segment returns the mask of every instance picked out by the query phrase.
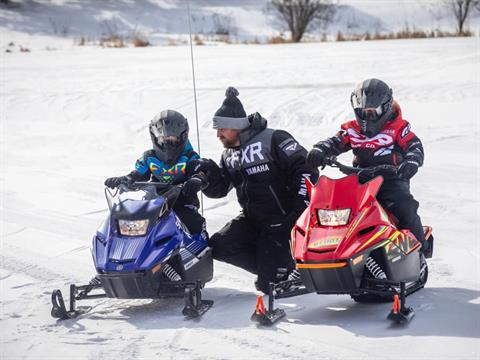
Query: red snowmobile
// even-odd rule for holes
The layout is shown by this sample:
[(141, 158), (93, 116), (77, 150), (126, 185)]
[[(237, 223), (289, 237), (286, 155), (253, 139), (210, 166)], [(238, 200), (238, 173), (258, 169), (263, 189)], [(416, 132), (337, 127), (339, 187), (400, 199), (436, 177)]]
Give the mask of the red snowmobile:
[(350, 294), (353, 300), (360, 302), (384, 302), (393, 301), (393, 308), (388, 318), (397, 322), (409, 322), (414, 315), (413, 309), (406, 306), (405, 297), (424, 287), (428, 277), (428, 267), (425, 258), (431, 258), (433, 250), (432, 228), (424, 227), (426, 241), (430, 244), (426, 254), (419, 252), (421, 244), (409, 230), (397, 228), (394, 216), (381, 206), (375, 197), (383, 181), (383, 177), (396, 177), (396, 166), (382, 165), (368, 169), (373, 178), (364, 184), (360, 183), (357, 175), (362, 169), (341, 164), (332, 156), (328, 161), (328, 165), (335, 167), (348, 176), (338, 179), (331, 179), (322, 175), (316, 185), (307, 184), (310, 200), (310, 204), (297, 221), (291, 233), (291, 249), (301, 280), (289, 280), (270, 286), (269, 306), (266, 311), (260, 298), (257, 302), (257, 308), (251, 319), (265, 325), (269, 325), (286, 315), (282, 309), (274, 309), (273, 300), (314, 292), (318, 294)]

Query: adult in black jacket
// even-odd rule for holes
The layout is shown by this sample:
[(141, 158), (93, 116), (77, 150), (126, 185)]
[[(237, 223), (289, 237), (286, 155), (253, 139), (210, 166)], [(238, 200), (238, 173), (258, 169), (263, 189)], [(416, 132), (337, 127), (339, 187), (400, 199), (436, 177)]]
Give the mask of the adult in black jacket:
[(222, 198), (234, 187), (242, 210), (241, 214), (227, 224), (210, 238), (214, 258), (240, 267), (257, 275), (256, 288), (264, 292), (268, 292), (268, 283), (283, 281), (294, 268), (294, 262), (291, 255), (289, 244), (290, 232), (297, 218), (304, 210), (308, 203), (305, 181), (307, 177), (316, 182), (317, 174), (307, 167), (305, 162), (306, 150), (286, 131), (267, 128), (267, 120), (257, 113), (247, 116), (239, 99), (237, 90), (231, 87), (226, 90), (226, 99), (213, 118), (213, 126), (217, 131), (217, 136), (225, 148), (218, 166), (214, 161), (204, 159), (200, 160), (196, 170), (207, 174), (209, 185), (203, 191), (207, 197)]

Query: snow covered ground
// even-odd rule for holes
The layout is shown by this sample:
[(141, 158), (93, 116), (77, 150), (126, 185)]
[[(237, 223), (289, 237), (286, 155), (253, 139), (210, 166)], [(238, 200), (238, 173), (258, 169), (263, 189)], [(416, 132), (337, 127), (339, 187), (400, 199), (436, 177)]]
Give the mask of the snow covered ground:
[[(271, 329), (259, 328), (249, 321), (256, 298), (252, 275), (224, 264), (216, 263), (214, 280), (205, 288), (204, 297), (215, 301), (214, 307), (199, 321), (184, 321), (181, 315), (182, 301), (100, 300), (86, 302), (94, 307), (92, 312), (76, 320), (57, 322), (50, 317), (50, 293), (53, 288), (67, 289), (69, 282), (84, 283), (94, 274), (89, 247), (92, 235), (107, 213), (102, 187), (105, 178), (130, 172), (136, 158), (150, 145), (147, 124), (154, 114), (165, 108), (177, 109), (190, 119), (193, 140), (195, 129), (189, 50), (187, 46), (115, 49), (82, 48), (1, 55), (0, 204), (0, 359), (131, 359), (136, 358), (205, 359), (290, 358), (335, 359), (480, 359), (480, 248), (479, 244), (480, 166), (479, 130), (480, 126), (480, 44), (478, 38), (274, 45), (237, 45), (195, 48), (199, 117), (202, 155), (218, 160), (222, 149), (211, 127), (211, 116), (221, 103), (226, 86), (235, 85), (247, 112), (258, 111), (268, 119), (271, 127), (287, 129), (306, 147), (334, 133), (342, 122), (350, 117), (349, 96), (355, 84), (368, 77), (379, 77), (391, 85), (406, 117), (424, 143), (427, 161), (413, 181), (412, 191), (421, 204), (420, 213), (425, 224), (433, 225), (436, 243), (435, 256), (430, 262), (430, 280), (426, 288), (408, 298), (418, 315), (405, 327), (392, 326), (386, 319), (390, 304), (356, 304), (347, 296), (323, 296), (311, 295), (279, 301), (289, 317)], [(227, 199), (204, 201), (209, 230), (212, 234), (239, 211), (233, 193)]]

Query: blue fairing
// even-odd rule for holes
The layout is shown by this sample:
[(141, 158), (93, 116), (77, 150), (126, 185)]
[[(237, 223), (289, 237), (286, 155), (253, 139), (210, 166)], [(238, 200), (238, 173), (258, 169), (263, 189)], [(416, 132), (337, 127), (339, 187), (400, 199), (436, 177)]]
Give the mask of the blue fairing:
[[(93, 255), (96, 268), (99, 273), (128, 272), (150, 269), (156, 265), (167, 260), (173, 255), (180, 254), (185, 265), (208, 246), (206, 239), (200, 234), (190, 235), (173, 211), (168, 211), (157, 219), (164, 206), (164, 199), (160, 197), (152, 200), (127, 200), (122, 203), (121, 211), (121, 218), (126, 220), (141, 219), (138, 214), (143, 213), (151, 220), (145, 236), (124, 236), (119, 233), (117, 219), (114, 215), (109, 215), (97, 231), (93, 239)], [(116, 210), (114, 206), (112, 213)]]

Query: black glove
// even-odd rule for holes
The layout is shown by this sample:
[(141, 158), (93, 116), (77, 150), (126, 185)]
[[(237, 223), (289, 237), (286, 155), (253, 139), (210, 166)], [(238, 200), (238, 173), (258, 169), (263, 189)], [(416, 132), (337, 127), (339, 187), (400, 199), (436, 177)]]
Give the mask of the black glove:
[(129, 176), (122, 176), (120, 177), (114, 177), (106, 179), (105, 184), (104, 182), (105, 186), (106, 186), (112, 189), (116, 188), (117, 187), (122, 184), (129, 185), (131, 185), (133, 181)]
[(199, 159), (192, 160), (193, 168), (193, 174), (197, 174), (201, 172), (208, 174), (213, 171), (217, 169), (218, 169), (218, 165), (212, 160), (210, 159), (201, 158)]
[(406, 180), (410, 179), (417, 173), (419, 165), (417, 161), (411, 160), (404, 160), (400, 165), (398, 168), (398, 174), (399, 178)]
[(314, 147), (307, 155), (306, 160), (306, 165), (314, 169), (318, 168), (318, 167), (326, 165), (325, 161), (327, 157), (327, 155), (322, 149)]
[(183, 183), (183, 187), (182, 192), (185, 196), (189, 197), (193, 197), (194, 196), (201, 190), (205, 188), (207, 184), (205, 180), (199, 176), (194, 176), (189, 179)]
[(367, 168), (360, 170), (357, 174), (359, 182), (362, 184), (363, 184), (371, 180), (372, 179), (376, 176), (377, 176), (376, 172), (371, 168)]

